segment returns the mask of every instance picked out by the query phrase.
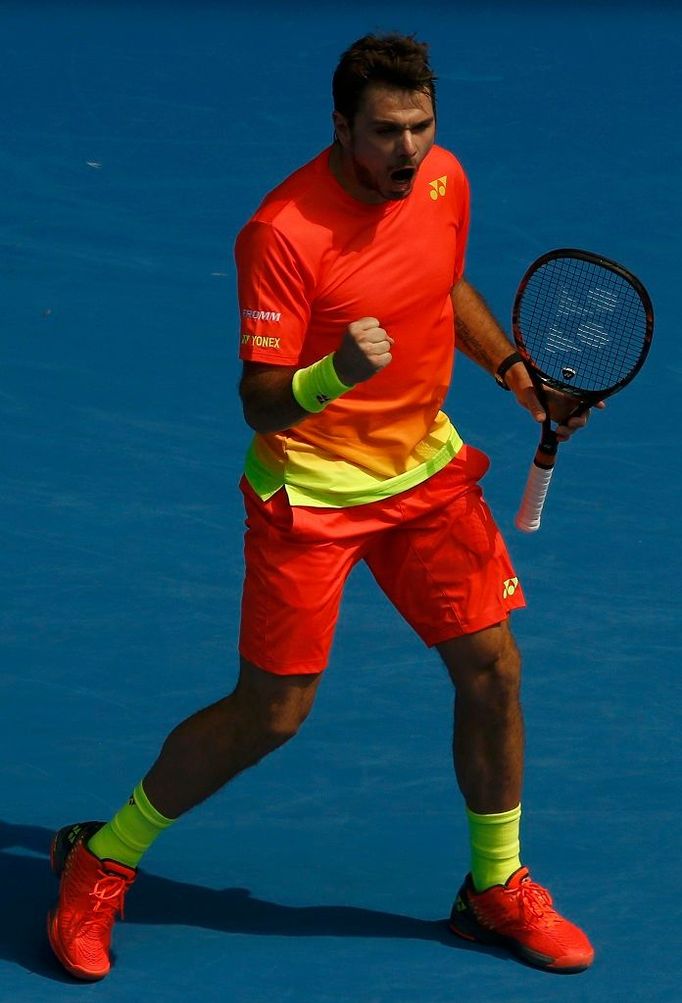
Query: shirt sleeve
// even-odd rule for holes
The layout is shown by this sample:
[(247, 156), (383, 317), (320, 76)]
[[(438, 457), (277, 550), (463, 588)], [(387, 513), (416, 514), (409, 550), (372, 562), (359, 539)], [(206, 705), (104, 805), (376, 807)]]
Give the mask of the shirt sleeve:
[(302, 262), (287, 239), (269, 222), (250, 221), (238, 236), (235, 248), (238, 282), (238, 298), (240, 318), (240, 359), (282, 365), (297, 365), (310, 318), (310, 279)]
[(459, 176), (458, 180), (459, 188), (458, 211), (456, 224), (457, 236), (453, 286), (457, 284), (463, 276), (465, 268), (465, 260), (470, 220), (470, 193), (469, 182), (463, 170), (459, 164)]

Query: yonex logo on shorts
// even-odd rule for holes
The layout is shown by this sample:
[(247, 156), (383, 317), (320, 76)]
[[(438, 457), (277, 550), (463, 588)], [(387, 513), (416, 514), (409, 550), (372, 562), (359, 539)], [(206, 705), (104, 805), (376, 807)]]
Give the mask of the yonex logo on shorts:
[(515, 592), (519, 584), (519, 581), (517, 577), (515, 577), (504, 581), (504, 585), (503, 598), (505, 599), (511, 597)]
[(241, 312), (242, 317), (245, 318), (270, 322), (279, 322), (281, 318), (281, 312), (266, 311), (258, 310), (253, 310), (244, 308)]

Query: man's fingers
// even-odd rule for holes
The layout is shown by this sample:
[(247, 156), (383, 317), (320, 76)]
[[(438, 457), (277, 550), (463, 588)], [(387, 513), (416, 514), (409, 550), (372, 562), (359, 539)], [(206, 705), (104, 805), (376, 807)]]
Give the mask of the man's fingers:
[(358, 347), (368, 360), (374, 365), (382, 367), (391, 361), (390, 349), (395, 341), (381, 326), (377, 318), (364, 318), (349, 326), (349, 332)]
[(365, 340), (376, 341), (388, 338), (387, 332), (381, 326), (380, 321), (376, 318), (368, 317), (352, 323), (349, 325), (348, 332), (353, 339), (359, 343)]
[(519, 401), (522, 406), (526, 408), (537, 422), (543, 422), (546, 417), (546, 413), (535, 392), (532, 387), (526, 387), (519, 395)]
[(355, 329), (363, 329), (376, 328), (380, 327), (380, 323), (379, 319), (372, 317), (364, 317), (350, 324), (349, 329), (351, 332)]
[(361, 344), (377, 344), (381, 343), (388, 344), (393, 344), (393, 340), (382, 328), (375, 328), (367, 331), (358, 343)]
[(573, 417), (558, 426), (556, 432), (559, 441), (565, 441), (571, 437), (575, 432), (585, 427), (588, 422), (592, 408), (599, 410), (605, 409), (606, 405), (604, 401), (598, 401), (582, 414)]
[(381, 327), (379, 319), (374, 317), (363, 317), (349, 325), (341, 345), (335, 354), (335, 366), (341, 380), (350, 384), (361, 382), (370, 378), (377, 372), (386, 367), (392, 360), (391, 349), (395, 340)]
[(379, 321), (374, 318), (365, 318), (361, 320), (350, 325), (348, 331), (352, 338), (360, 345), (364, 343), (375, 343), (383, 341), (393, 344), (393, 340), (380, 325)]

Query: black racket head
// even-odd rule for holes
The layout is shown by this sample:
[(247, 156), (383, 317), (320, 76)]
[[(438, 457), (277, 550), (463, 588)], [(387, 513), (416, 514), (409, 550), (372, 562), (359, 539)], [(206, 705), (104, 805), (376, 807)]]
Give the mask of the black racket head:
[(631, 381), (644, 363), (652, 340), (654, 323), (652, 302), (643, 284), (623, 266), (599, 255), (579, 249), (566, 248), (549, 251), (532, 263), (521, 280), (514, 302), (512, 324), (515, 342), (531, 371), (543, 384), (585, 401), (594, 401), (613, 394)]

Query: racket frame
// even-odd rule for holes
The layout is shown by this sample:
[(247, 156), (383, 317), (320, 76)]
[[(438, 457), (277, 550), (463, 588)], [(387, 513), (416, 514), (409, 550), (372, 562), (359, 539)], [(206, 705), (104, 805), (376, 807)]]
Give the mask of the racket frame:
[[(512, 330), (515, 344), (524, 361), (535, 384), (548, 387), (576, 399), (578, 409), (569, 416), (581, 413), (598, 401), (615, 394), (632, 380), (644, 364), (652, 342), (654, 323), (654, 314), (652, 301), (642, 282), (627, 269), (615, 261), (592, 252), (574, 248), (557, 248), (543, 254), (528, 267), (519, 284), (514, 300), (512, 312)], [(527, 349), (520, 325), (520, 314), (525, 290), (532, 276), (541, 268), (553, 260), (565, 258), (578, 259), (611, 271), (627, 281), (635, 290), (639, 296), (645, 311), (646, 327), (642, 350), (636, 363), (626, 375), (610, 387), (597, 390), (589, 390), (565, 383), (550, 376), (537, 367)], [(541, 403), (545, 404), (546, 400), (541, 398)]]
[[(524, 274), (517, 289), (512, 310), (512, 330), (515, 343), (533, 382), (534, 388), (547, 416), (542, 424), (542, 432), (519, 511), (515, 521), (518, 528), (531, 533), (539, 528), (542, 510), (557, 456), (558, 440), (551, 421), (563, 424), (571, 418), (582, 414), (595, 404), (618, 392), (634, 378), (644, 364), (652, 342), (654, 323), (653, 303), (643, 283), (621, 264), (601, 255), (575, 248), (556, 248), (545, 253), (533, 261)], [(644, 308), (646, 326), (641, 350), (637, 361), (628, 373), (610, 387), (590, 390), (566, 383), (547, 374), (536, 365), (526, 346), (520, 323), (520, 317), (525, 291), (531, 278), (544, 266), (557, 259), (577, 259), (608, 270), (620, 276), (636, 291)], [(545, 388), (556, 391), (575, 402), (575, 406), (560, 417), (553, 418)]]

